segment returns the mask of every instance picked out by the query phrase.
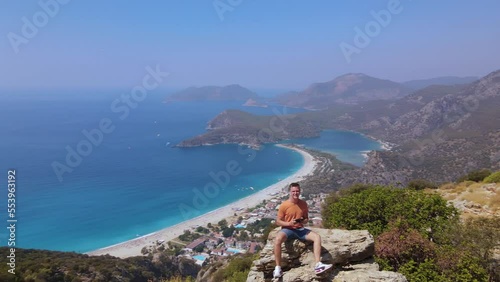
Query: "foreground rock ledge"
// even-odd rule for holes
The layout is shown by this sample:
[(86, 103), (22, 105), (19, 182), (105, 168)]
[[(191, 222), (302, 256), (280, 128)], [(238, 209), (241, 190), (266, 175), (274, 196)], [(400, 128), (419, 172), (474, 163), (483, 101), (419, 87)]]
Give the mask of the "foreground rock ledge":
[[(322, 237), (322, 252), (321, 256), (324, 263), (334, 264), (333, 268), (321, 275), (315, 275), (313, 268), (315, 263), (314, 259), (312, 243), (303, 243), (297, 240), (289, 241), (282, 245), (282, 268), (285, 274), (278, 281), (290, 282), (311, 281), (337, 281), (354, 282), (377, 281), (406, 282), (407, 280), (402, 274), (388, 271), (379, 271), (379, 266), (373, 261), (374, 249), (374, 240), (372, 235), (367, 230), (349, 230), (310, 228)], [(276, 228), (270, 233), (266, 245), (260, 253), (260, 258), (254, 261), (246, 282), (277, 281), (271, 277), (275, 266), (273, 250), (274, 239), (280, 228)]]

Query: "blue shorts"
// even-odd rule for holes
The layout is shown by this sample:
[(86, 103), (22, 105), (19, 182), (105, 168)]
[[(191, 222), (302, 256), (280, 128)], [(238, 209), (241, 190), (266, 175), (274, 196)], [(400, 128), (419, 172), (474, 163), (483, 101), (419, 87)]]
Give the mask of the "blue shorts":
[(287, 236), (287, 240), (290, 239), (298, 239), (304, 241), (306, 240), (306, 235), (310, 233), (311, 231), (311, 230), (304, 228), (294, 229), (282, 228), (281, 231), (282, 232)]

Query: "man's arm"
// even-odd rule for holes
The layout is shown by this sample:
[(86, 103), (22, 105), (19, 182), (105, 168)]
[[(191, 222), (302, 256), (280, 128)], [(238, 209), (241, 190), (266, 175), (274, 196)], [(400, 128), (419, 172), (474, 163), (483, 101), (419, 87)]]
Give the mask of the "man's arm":
[(306, 202), (305, 204), (305, 209), (303, 211), (303, 218), (302, 222), (301, 222), (304, 227), (309, 221), (308, 206)]
[(284, 221), (284, 218), (277, 217), (276, 221), (276, 225), (280, 226), (281, 227), (291, 227), (295, 224), (292, 222), (290, 222)]

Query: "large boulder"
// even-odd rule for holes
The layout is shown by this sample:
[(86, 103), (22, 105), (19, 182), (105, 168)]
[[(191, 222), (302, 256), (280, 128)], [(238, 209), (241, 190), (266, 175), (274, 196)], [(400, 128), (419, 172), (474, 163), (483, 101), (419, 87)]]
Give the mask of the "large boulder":
[[(379, 271), (378, 265), (373, 261), (374, 247), (374, 240), (372, 235), (367, 230), (346, 230), (311, 228), (312, 230), (320, 235), (322, 239), (322, 245), (321, 258), (324, 263), (335, 264), (332, 269), (320, 275), (316, 275), (313, 270), (315, 262), (313, 251), (313, 244), (309, 242), (304, 243), (298, 240), (290, 240), (282, 245), (282, 259), (281, 266), (284, 272), (283, 276), (279, 281), (289, 282), (312, 281), (382, 281), (407, 282), (406, 278), (401, 274), (393, 272), (383, 271)], [(260, 258), (254, 261), (250, 272), (246, 282), (254, 282), (273, 281), (272, 275), (275, 265), (275, 260), (273, 251), (274, 239), (280, 228), (276, 228), (270, 234), (266, 244), (260, 254)]]

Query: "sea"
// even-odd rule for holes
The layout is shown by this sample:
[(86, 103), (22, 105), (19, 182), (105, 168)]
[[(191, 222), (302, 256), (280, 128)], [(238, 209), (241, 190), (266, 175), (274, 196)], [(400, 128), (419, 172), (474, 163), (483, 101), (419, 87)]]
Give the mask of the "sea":
[[(235, 145), (218, 145), (189, 148), (174, 147), (181, 141), (205, 133), (207, 122), (226, 109), (237, 109), (260, 115), (281, 115), (305, 111), (276, 105), (265, 108), (242, 106), (242, 102), (186, 102), (164, 103), (167, 91), (158, 90), (150, 93), (140, 101), (127, 99), (127, 90), (66, 90), (51, 90), (0, 91), (0, 176), (4, 188), (0, 192), (0, 214), (4, 227), (0, 229), (0, 246), (8, 246), (13, 235), (16, 248), (31, 248), (84, 253), (145, 235), (201, 215), (254, 193), (296, 172), (304, 164), (301, 155), (294, 151), (268, 144), (257, 150)], [(363, 155), (367, 150), (381, 149), (380, 143), (354, 132), (329, 130), (323, 132), (319, 138), (291, 140), (307, 147), (333, 153), (341, 160), (361, 166), (365, 159)], [(8, 175), (14, 175), (15, 193), (8, 194)], [(16, 230), (8, 229), (13, 224)]]

